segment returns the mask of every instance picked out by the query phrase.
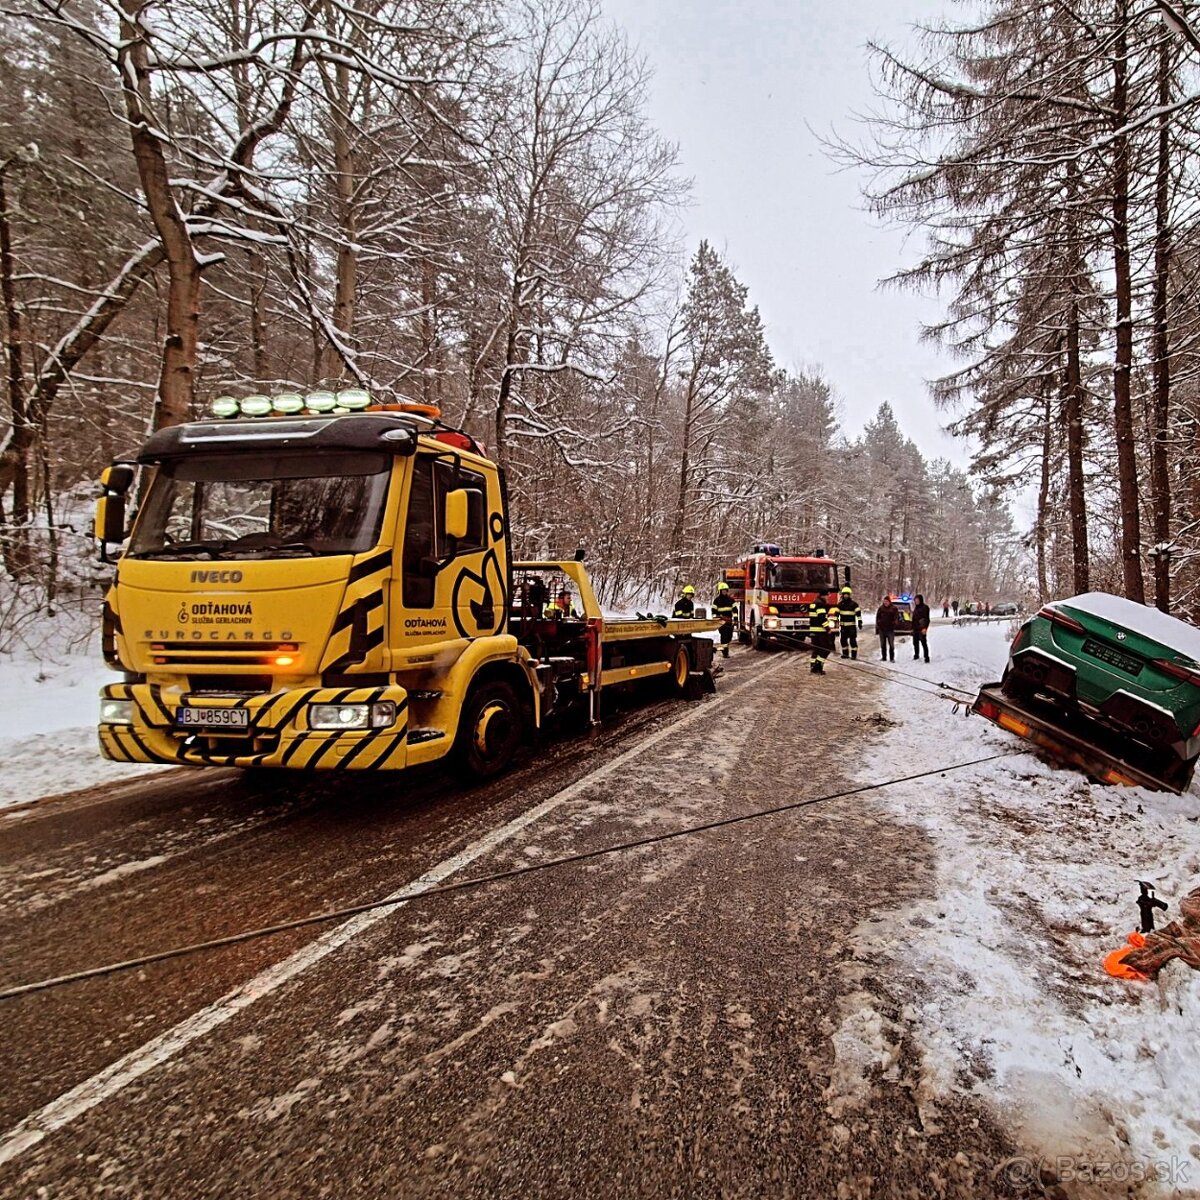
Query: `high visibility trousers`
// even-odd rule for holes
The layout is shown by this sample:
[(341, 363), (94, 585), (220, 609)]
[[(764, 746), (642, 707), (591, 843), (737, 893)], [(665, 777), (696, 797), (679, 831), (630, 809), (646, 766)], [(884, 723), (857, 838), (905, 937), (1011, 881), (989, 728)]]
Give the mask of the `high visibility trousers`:
[(842, 625), (840, 632), (840, 643), (843, 656), (846, 656), (848, 649), (852, 648), (856, 658), (858, 645), (857, 636), (857, 625), (853, 623), (849, 625)]
[(810, 634), (812, 662), (814, 670), (823, 665), (824, 660), (831, 654), (834, 645), (833, 636), (829, 631), (817, 631)]

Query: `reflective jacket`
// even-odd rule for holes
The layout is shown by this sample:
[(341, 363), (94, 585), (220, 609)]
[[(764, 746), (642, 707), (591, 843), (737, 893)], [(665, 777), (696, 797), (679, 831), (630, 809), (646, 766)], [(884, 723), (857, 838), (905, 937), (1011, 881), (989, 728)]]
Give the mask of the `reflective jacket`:
[(694, 602), (691, 596), (680, 596), (675, 603), (673, 613), (673, 617), (691, 617), (694, 613)]
[(719, 591), (711, 602), (711, 608), (714, 615), (724, 618), (732, 615), (735, 609), (734, 601), (727, 591)]
[(839, 620), (842, 627), (851, 627), (856, 624), (861, 629), (863, 625), (860, 605), (850, 597), (841, 597), (838, 606)]
[(828, 632), (831, 627), (831, 612), (825, 602), (818, 600), (809, 606), (809, 633), (819, 633)]

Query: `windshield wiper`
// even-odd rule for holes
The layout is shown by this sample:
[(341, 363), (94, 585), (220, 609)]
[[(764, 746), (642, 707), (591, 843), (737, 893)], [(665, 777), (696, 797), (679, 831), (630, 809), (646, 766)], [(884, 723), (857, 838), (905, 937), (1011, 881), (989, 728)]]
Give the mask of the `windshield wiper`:
[(229, 552), (225, 557), (234, 558), (248, 557), (253, 558), (272, 558), (284, 556), (318, 556), (322, 553), (306, 542), (296, 542), (266, 545), (255, 547), (240, 547), (234, 544), (229, 547)]
[(137, 551), (130, 557), (141, 558), (177, 557), (201, 554), (206, 554), (213, 558), (219, 557), (230, 545), (229, 541), (220, 540), (173, 543), (150, 549)]

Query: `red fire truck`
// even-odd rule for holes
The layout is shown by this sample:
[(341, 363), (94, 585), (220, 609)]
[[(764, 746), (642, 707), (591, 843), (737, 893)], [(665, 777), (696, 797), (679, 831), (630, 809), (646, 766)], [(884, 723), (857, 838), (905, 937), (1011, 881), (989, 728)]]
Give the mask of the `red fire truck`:
[(821, 589), (837, 589), (850, 582), (850, 567), (841, 567), (820, 549), (810, 556), (784, 554), (778, 544), (756, 543), (751, 553), (723, 572), (737, 607), (735, 615), (740, 642), (762, 650), (773, 644), (798, 647), (807, 642), (809, 627), (809, 610)]

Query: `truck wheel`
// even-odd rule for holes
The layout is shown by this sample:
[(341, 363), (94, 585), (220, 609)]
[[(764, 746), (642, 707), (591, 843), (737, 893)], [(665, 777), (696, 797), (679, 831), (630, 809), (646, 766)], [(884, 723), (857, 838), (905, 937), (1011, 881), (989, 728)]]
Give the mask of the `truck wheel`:
[(524, 713), (516, 693), (508, 683), (498, 680), (473, 688), (465, 702), (451, 758), (453, 769), (464, 778), (479, 780), (491, 778), (504, 772), (511, 764), (524, 739), (526, 723)]
[(693, 674), (691, 655), (686, 645), (681, 644), (676, 647), (672, 660), (671, 672), (669, 676), (672, 692), (677, 696), (690, 700), (698, 699), (703, 693), (703, 682)]
[(757, 651), (765, 651), (768, 647), (765, 639), (761, 634), (758, 626), (751, 627), (751, 648)]

